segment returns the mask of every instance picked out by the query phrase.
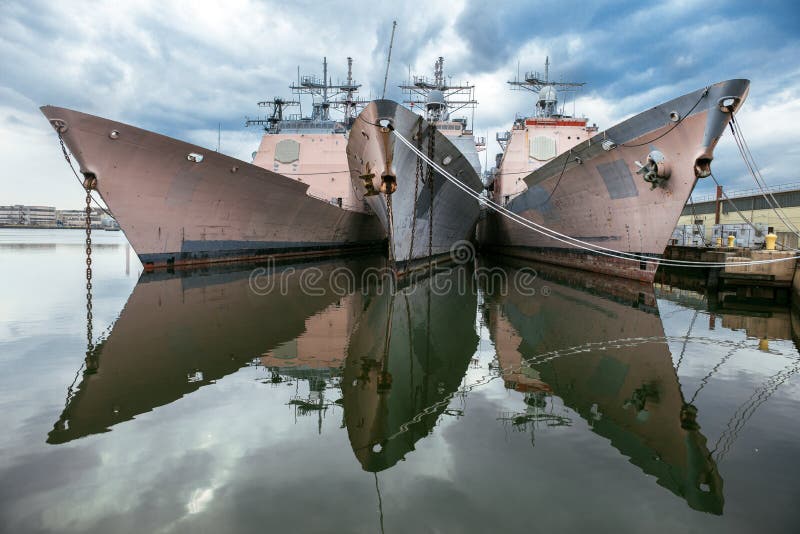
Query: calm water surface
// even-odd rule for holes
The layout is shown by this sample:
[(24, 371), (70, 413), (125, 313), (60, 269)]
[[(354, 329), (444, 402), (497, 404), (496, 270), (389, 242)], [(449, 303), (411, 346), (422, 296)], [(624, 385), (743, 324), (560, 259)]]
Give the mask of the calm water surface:
[(391, 293), (378, 280), (354, 276), (354, 285), (334, 282), (343, 272), (359, 275), (381, 264), (381, 259), (358, 258), (270, 268), (251, 286), (252, 266), (177, 273), (146, 274), (120, 232), (94, 232), (93, 349), (87, 352), (83, 252), (81, 231), (0, 230), (0, 452), (0, 529), (9, 532), (472, 532), (541, 530), (595, 532), (797, 532), (800, 516), (800, 455), (798, 321), (787, 310), (745, 315), (723, 309), (712, 314), (702, 295), (664, 285), (649, 286), (538, 268), (538, 277), (523, 288), (512, 282), (524, 265), (466, 265)]

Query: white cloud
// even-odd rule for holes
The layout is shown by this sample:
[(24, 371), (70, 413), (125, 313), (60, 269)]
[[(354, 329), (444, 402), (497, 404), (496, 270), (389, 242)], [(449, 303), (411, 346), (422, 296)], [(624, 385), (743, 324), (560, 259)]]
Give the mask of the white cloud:
[[(477, 63), (471, 57), (473, 44), (491, 42), (470, 34), (483, 28), (474, 24), (467, 33), (458, 24), (459, 16), (490, 16), (466, 2), (429, 1), (423, 8), (409, 0), (390, 5), (296, 3), (292, 4), (238, 0), (202, 6), (189, 1), (120, 3), (108, 0), (99, 2), (41, 3), (6, 2), (0, 26), (0, 106), (0, 157), (6, 164), (0, 176), (0, 203), (35, 202), (74, 208), (72, 182), (49, 127), (36, 109), (43, 104), (61, 105), (127, 122), (214, 149), (217, 123), (222, 125), (222, 151), (247, 160), (257, 145), (257, 137), (241, 127), (243, 116), (257, 114), (256, 101), (287, 94), (299, 64), (303, 73), (321, 74), (321, 57), (327, 55), (333, 80), (345, 77), (345, 57), (354, 57), (354, 76), (363, 84), (362, 97), (378, 96), (382, 84), (392, 19), (399, 19), (387, 97), (401, 98), (396, 86), (409, 73), (431, 75), (433, 60), (444, 55), (446, 73), (454, 79), (475, 82), (479, 103), (474, 127), (479, 136), (507, 130), (517, 112), (531, 112), (534, 95), (510, 90), (506, 82), (519, 71), (542, 70), (545, 56), (552, 57), (551, 76), (557, 79), (565, 73), (588, 82), (573, 108), (603, 129), (665, 100), (722, 79), (744, 75), (753, 78), (753, 89), (741, 120), (755, 154), (772, 181), (792, 181), (797, 153), (789, 131), (799, 116), (791, 97), (800, 86), (800, 68), (791, 68), (800, 50), (798, 39), (783, 40), (777, 47), (757, 42), (746, 47), (732, 45), (727, 36), (740, 31), (761, 31), (770, 21), (762, 12), (722, 18), (713, 2), (708, 16), (691, 19), (698, 6), (678, 0), (619, 14), (603, 26), (590, 21), (606, 13), (601, 6), (560, 34), (539, 31), (542, 21), (504, 20), (490, 26), (501, 43)], [(726, 162), (730, 152), (722, 142), (715, 167), (737, 184), (744, 177)], [(649, 28), (657, 20), (658, 34), (647, 39), (657, 53), (635, 46), (643, 28)], [(491, 158), (499, 148), (491, 141), (488, 153)], [(25, 187), (18, 183), (22, 171)]]

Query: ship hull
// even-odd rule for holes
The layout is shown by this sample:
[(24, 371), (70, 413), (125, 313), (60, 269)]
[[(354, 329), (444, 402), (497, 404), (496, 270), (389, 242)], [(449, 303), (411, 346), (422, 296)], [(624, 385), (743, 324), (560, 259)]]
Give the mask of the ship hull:
[[(97, 179), (96, 188), (146, 268), (170, 267), (277, 257), (307, 257), (337, 254), (380, 245), (386, 238), (375, 216), (347, 210), (307, 195), (308, 185), (262, 168), (207, 149), (125, 124), (62, 108), (46, 106), (41, 110), (54, 126), (61, 125), (63, 139), (80, 167), (80, 172)], [(202, 161), (190, 161), (191, 154), (202, 155)]]
[[(528, 220), (595, 246), (657, 258), (663, 253), (683, 208), (697, 181), (697, 175), (709, 170), (714, 148), (729, 122), (732, 114), (721, 109), (719, 103), (724, 97), (736, 97), (736, 108), (743, 102), (749, 87), (748, 80), (730, 80), (702, 89), (655, 107), (592, 137), (525, 177), (527, 188), (513, 199), (498, 199), (510, 211)], [(596, 251), (589, 251), (574, 243), (562, 242), (524, 227), (492, 210), (481, 223), (478, 233), (480, 246), (487, 251), (651, 282), (657, 267), (657, 262), (613, 258)], [(669, 178), (659, 186), (653, 188), (637, 171), (655, 150), (663, 155), (670, 170)], [(605, 139), (616, 145), (609, 150), (602, 147)]]
[[(430, 139), (434, 137), (433, 159), (438, 162), (447, 161), (446, 169), (476, 192), (482, 191), (482, 184), (472, 163), (447, 137), (433, 128), (421, 117), (393, 101), (379, 99), (369, 104), (361, 113), (352, 128), (347, 150), (353, 184), (379, 218), (390, 240), (391, 257), (396, 263), (398, 273), (402, 275), (427, 262), (431, 258), (447, 258), (454, 246), (463, 240), (472, 240), (479, 213), (478, 202), (437, 173), (433, 172), (432, 191), (427, 179), (426, 164), (417, 172), (417, 155), (395, 138), (395, 134), (401, 135), (420, 148), (423, 153), (429, 154)], [(369, 176), (375, 191), (380, 191), (383, 177), (388, 175), (396, 180), (396, 189), (391, 195), (391, 218), (387, 195), (383, 193), (368, 195), (363, 176)], [(389, 121), (391, 128), (381, 128), (380, 121)]]

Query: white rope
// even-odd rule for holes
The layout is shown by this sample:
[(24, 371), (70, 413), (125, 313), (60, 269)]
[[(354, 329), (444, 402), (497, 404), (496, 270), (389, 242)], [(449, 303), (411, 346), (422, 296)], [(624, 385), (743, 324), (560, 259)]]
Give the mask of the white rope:
[(751, 154), (740, 128), (733, 118), (730, 124), (734, 139), (741, 156), (763, 197), (769, 206), (789, 230), (800, 237), (800, 233), (795, 225), (790, 221), (775, 197), (769, 189)]
[[(713, 173), (709, 175), (717, 186), (720, 188), (719, 190), (723, 197), (745, 223), (749, 225), (756, 233), (762, 231), (756, 227), (751, 220), (745, 217), (736, 205), (724, 191), (719, 183), (713, 174)], [(784, 245), (781, 243), (775, 243), (786, 250), (789, 250), (795, 252), (800, 252), (800, 249), (795, 248)]]
[(742, 266), (773, 263), (783, 261), (796, 260), (794, 256), (773, 259), (731, 263), (725, 262), (697, 262), (686, 260), (676, 260), (661, 258), (656, 258), (639, 254), (624, 252), (592, 244), (558, 232), (552, 229), (524, 218), (474, 191), (465, 184), (446, 171), (435, 162), (413, 146), (411, 142), (393, 130), (396, 137), (414, 153), (425, 161), (449, 181), (457, 187), (479, 202), (490, 207), (499, 213), (522, 226), (555, 240), (574, 247), (604, 256), (631, 261), (644, 262), (659, 265), (659, 264), (706, 268), (711, 267)]

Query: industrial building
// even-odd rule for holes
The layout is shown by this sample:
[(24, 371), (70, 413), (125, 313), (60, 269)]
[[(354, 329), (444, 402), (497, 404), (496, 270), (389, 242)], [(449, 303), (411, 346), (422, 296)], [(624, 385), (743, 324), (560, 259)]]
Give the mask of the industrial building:
[[(798, 248), (798, 236), (782, 219), (786, 220), (795, 227), (800, 227), (800, 183), (792, 183), (770, 187), (765, 195), (758, 189), (724, 192), (719, 187), (716, 194), (695, 198), (684, 206), (676, 231), (693, 225), (701, 233), (706, 243), (714, 244), (718, 236), (725, 240), (729, 232), (737, 237), (737, 243), (740, 238), (756, 242), (762, 236), (748, 234), (758, 234), (744, 219), (753, 224), (756, 228), (765, 231), (772, 227), (774, 232), (778, 237), (778, 244), (784, 247)], [(779, 215), (770, 203), (781, 207)], [(717, 234), (714, 233), (716, 225), (724, 225), (716, 228)]]
[[(73, 228), (83, 228), (85, 224), (85, 210), (58, 210), (54, 207), (47, 206), (5, 205), (0, 207), (0, 226), (7, 227)], [(100, 228), (119, 229), (118, 225), (114, 219), (97, 208), (92, 208), (91, 220), (93, 228)]]
[(0, 206), (0, 225), (45, 226), (56, 226), (56, 207), (46, 206), (5, 205), (7, 206)]

